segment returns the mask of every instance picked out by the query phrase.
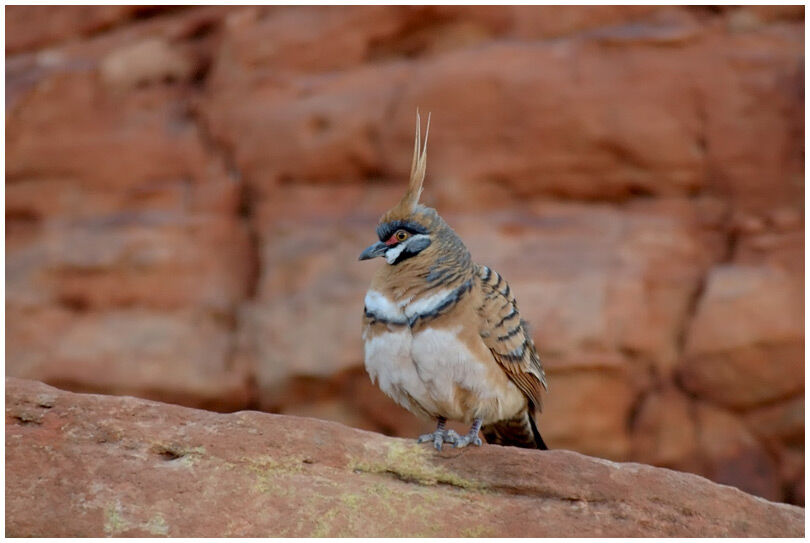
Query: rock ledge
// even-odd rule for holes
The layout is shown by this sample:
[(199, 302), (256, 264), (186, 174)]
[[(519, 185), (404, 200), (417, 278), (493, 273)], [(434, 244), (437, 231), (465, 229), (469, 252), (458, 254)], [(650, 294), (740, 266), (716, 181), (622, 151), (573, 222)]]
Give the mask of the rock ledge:
[(408, 440), (396, 439), (317, 420), (250, 412), (224, 415), (132, 398), (67, 393), (38, 382), (6, 378), (6, 536), (184, 536), (443, 536), (538, 537), (561, 536), (704, 536), (803, 537), (804, 509), (773, 503), (693, 475), (638, 464), (616, 463), (561, 450), (541, 452), (494, 446), (439, 453)]

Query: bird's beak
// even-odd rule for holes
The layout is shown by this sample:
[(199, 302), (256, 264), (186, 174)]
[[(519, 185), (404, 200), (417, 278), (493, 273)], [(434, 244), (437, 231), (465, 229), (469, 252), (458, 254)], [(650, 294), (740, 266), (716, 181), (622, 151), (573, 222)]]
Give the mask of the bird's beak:
[(381, 242), (376, 242), (370, 246), (365, 249), (359, 257), (359, 260), (366, 260), (381, 256), (383, 256), (389, 247), (385, 243)]

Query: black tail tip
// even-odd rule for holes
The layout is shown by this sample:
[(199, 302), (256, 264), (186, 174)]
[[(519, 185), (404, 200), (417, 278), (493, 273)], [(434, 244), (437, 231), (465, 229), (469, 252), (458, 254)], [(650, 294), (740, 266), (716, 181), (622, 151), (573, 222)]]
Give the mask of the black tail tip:
[(544, 441), (537, 427), (534, 417), (530, 414), (528, 418), (530, 422), (532, 431), (537, 449), (542, 450), (549, 450), (548, 446)]
[(547, 446), (539, 432), (535, 434), (535, 439), (537, 446), (538, 450), (549, 450), (548, 446)]

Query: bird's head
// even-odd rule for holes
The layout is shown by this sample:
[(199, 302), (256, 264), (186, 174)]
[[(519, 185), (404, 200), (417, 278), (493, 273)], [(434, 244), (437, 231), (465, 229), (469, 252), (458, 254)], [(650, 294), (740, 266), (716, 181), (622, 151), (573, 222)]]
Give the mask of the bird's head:
[(366, 248), (359, 257), (360, 261), (383, 256), (389, 265), (395, 265), (424, 253), (435, 240), (435, 236), (439, 234), (444, 224), (435, 211), (418, 203), (424, 181), (426, 165), (426, 149), (430, 123), (430, 115), (428, 119), (424, 142), (420, 145), (421, 135), (421, 121), (417, 110), (416, 132), (412, 165), (408, 190), (401, 200), (381, 217), (377, 229), (379, 241)]

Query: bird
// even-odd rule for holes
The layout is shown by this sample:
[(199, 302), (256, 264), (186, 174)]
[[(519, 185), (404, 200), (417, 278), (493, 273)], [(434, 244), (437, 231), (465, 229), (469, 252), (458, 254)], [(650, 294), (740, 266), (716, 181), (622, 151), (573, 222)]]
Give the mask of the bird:
[[(542, 409), (542, 394), (548, 391), (545, 372), (526, 322), (520, 316), (517, 302), (508, 282), (492, 268), (475, 263), (462, 240), (434, 209), (419, 203), (425, 176), (430, 119), (428, 115), (423, 144), (421, 140), (421, 119), (417, 109), (413, 160), (407, 190), (399, 202), (381, 216), (375, 232), (379, 239), (364, 250), (358, 260), (383, 258), (384, 262), (375, 272), (364, 300), (363, 327), (364, 363), (371, 380), (392, 400), (415, 415), (436, 421), (436, 431), (418, 437), (418, 443), (430, 442), (440, 452), (444, 444), (459, 448), (470, 445), (481, 446), (480, 430), (487, 443), (537, 449), (548, 449), (537, 427), (537, 418)], [(445, 426), (448, 420), (469, 424), (469, 432), (461, 435)]]

